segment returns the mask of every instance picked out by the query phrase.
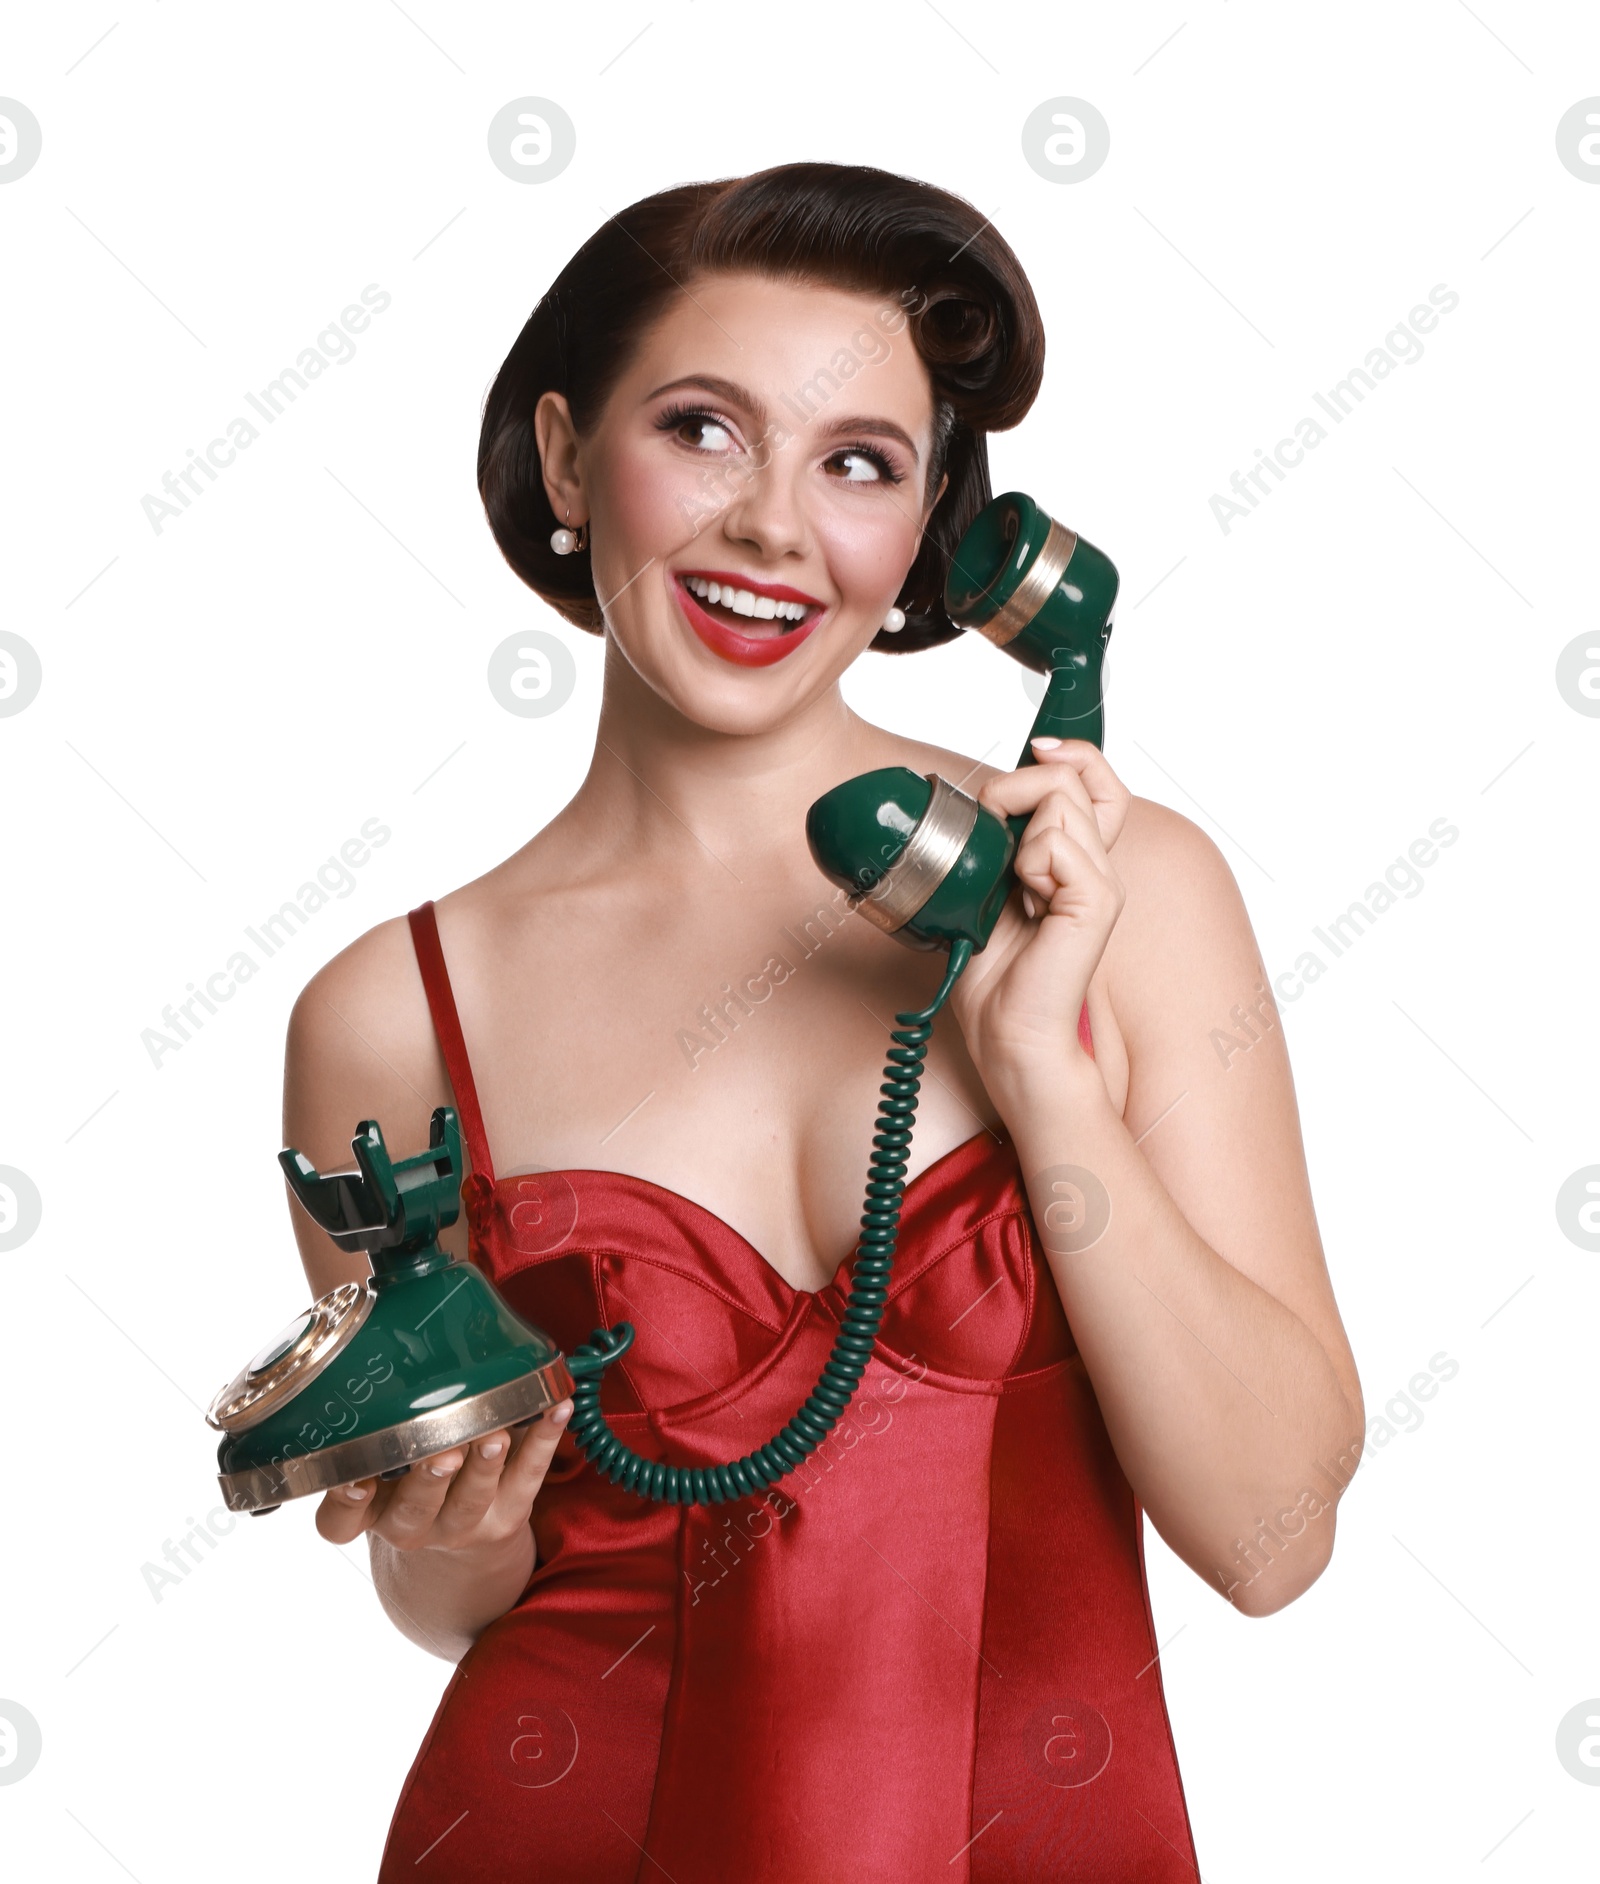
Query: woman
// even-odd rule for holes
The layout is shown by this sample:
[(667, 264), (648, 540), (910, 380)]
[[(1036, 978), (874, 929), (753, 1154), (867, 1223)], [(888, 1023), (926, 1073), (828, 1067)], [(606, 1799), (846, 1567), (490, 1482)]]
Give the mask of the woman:
[[(592, 766), (563, 812), (487, 875), (363, 937), (313, 978), (295, 1008), (288, 1045), (285, 1138), (330, 1169), (360, 1117), (379, 1117), (398, 1154), (420, 1148), (435, 1104), (457, 1105), (472, 1167), (454, 1240), (570, 1352), (600, 1323), (634, 1321), (638, 1344), (606, 1377), (605, 1408), (629, 1444), (691, 1465), (734, 1458), (773, 1434), (806, 1395), (830, 1346), (847, 1282), (888, 1024), (933, 997), (945, 958), (901, 949), (826, 892), (803, 838), (806, 807), (841, 779), (887, 764), (943, 773), (1001, 815), (1029, 814), (1013, 899), (934, 1030), (884, 1331), (856, 1400), (829, 1444), (764, 1498), (694, 1510), (650, 1504), (598, 1481), (552, 1415), (386, 1482), (328, 1493), (317, 1524), (336, 1543), (368, 1532), (379, 1597), (401, 1631), (458, 1666), (394, 1815), (383, 1877), (724, 1880), (1190, 1878), (1195, 1868), (1144, 1588), (1140, 1508), (1184, 1561), (1252, 1616), (1293, 1601), (1328, 1563), (1338, 1485), (1324, 1470), (1362, 1430), (1361, 1392), (1322, 1261), (1282, 1037), (1238, 890), (1215, 847), (1181, 816), (1130, 796), (1094, 746), (1068, 740), (1013, 773), (868, 725), (842, 702), (839, 677), (867, 647), (908, 654), (955, 634), (940, 601), (948, 553), (989, 494), (985, 435), (1025, 416), (1043, 375), (1040, 316), (1016, 256), (967, 202), (876, 169), (801, 163), (643, 199), (593, 236), (533, 313), (487, 399), (478, 482), (510, 566), (576, 627), (605, 635), (604, 693)], [(319, 1292), (357, 1270), (299, 1218), (305, 1267)], [(1218, 1059), (1217, 1028), (1250, 1048)]]

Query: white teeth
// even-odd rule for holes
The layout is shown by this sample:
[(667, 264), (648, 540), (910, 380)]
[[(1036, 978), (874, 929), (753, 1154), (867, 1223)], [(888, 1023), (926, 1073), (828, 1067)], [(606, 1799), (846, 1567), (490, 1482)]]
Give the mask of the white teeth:
[(705, 600), (726, 607), (739, 614), (757, 619), (776, 619), (787, 622), (800, 622), (808, 612), (807, 604), (778, 600), (768, 595), (758, 595), (751, 590), (697, 576), (682, 578), (690, 591)]

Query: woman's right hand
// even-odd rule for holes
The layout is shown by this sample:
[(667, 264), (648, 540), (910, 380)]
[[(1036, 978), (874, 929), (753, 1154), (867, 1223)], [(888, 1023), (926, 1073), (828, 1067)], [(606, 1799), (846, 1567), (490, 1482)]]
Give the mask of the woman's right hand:
[(493, 1432), (469, 1445), (417, 1463), (399, 1480), (370, 1479), (333, 1489), (324, 1495), (316, 1516), (317, 1529), (324, 1538), (341, 1546), (370, 1530), (400, 1551), (481, 1549), (491, 1557), (526, 1535), (533, 1505), (574, 1405), (567, 1398), (521, 1430)]

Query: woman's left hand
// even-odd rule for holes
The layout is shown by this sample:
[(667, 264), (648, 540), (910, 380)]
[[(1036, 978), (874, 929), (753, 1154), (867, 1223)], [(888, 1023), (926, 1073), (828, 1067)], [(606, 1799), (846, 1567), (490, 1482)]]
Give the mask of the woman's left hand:
[(1010, 896), (985, 950), (974, 957), (949, 999), (979, 1074), (995, 1099), (1051, 1083), (1086, 1056), (1076, 1030), (1088, 985), (1122, 909), (1125, 893), (1109, 857), (1126, 818), (1131, 795), (1096, 747), (1085, 740), (1035, 745), (1036, 764), (987, 779), (976, 794), (980, 803), (1002, 818), (1031, 813), (1012, 867), (1021, 887)]

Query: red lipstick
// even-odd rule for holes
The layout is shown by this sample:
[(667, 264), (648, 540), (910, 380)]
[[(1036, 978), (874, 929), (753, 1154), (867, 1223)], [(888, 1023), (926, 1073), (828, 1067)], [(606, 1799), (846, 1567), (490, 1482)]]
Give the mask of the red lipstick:
[[(710, 570), (671, 571), (674, 593), (692, 629), (706, 646), (722, 658), (739, 665), (755, 667), (770, 665), (786, 657), (807, 640), (826, 612), (826, 606), (805, 593), (781, 584), (760, 583), (729, 572)], [(759, 636), (742, 634), (708, 609), (685, 585), (686, 574), (735, 589), (743, 588), (778, 601), (800, 603), (811, 611), (791, 629), (775, 629)]]

